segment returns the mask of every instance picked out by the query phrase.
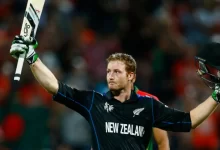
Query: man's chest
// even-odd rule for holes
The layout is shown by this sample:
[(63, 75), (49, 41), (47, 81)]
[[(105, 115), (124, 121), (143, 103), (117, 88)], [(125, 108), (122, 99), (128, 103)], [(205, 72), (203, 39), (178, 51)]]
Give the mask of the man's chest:
[(132, 103), (126, 104), (118, 103), (114, 103), (106, 101), (107, 102), (101, 102), (93, 106), (92, 116), (94, 120), (94, 123), (97, 127), (101, 131), (108, 134), (114, 133), (117, 134), (134, 136), (139, 137), (143, 137), (145, 132), (146, 128), (151, 128), (152, 126), (152, 120), (151, 122), (152, 116), (151, 112), (145, 105), (141, 103)]

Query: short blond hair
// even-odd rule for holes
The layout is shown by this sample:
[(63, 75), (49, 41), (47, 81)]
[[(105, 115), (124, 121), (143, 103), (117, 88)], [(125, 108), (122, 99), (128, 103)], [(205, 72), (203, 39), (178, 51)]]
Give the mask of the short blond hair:
[(136, 73), (137, 65), (135, 60), (131, 55), (124, 53), (113, 53), (115, 54), (111, 54), (107, 59), (107, 63), (111, 62), (112, 61), (119, 61), (124, 62), (125, 66), (125, 70), (129, 73), (132, 72)]

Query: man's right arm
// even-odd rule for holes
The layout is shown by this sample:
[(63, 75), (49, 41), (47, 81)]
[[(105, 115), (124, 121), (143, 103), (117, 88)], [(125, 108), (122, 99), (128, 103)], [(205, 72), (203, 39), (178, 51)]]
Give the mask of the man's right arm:
[(84, 113), (84, 110), (90, 111), (92, 106), (94, 97), (94, 93), (93, 91), (79, 90), (72, 88), (65, 84), (61, 82), (58, 82), (58, 81), (51, 71), (43, 64), (39, 58), (34, 62), (34, 63), (30, 65), (31, 70), (36, 79), (42, 87), (48, 91), (49, 93), (53, 94), (53, 100), (65, 105), (70, 108), (82, 114), (83, 111)]
[(58, 81), (54, 75), (42, 62), (39, 58), (34, 62), (34, 63), (30, 65), (31, 70), (36, 79), (42, 87), (50, 93), (54, 95), (55, 94), (59, 91), (58, 90), (59, 86)]
[(90, 91), (81, 91), (70, 87), (66, 85), (61, 82), (58, 82), (58, 81), (51, 71), (43, 64), (39, 58), (34, 63), (30, 65), (31, 70), (36, 79), (39, 83), (45, 89), (50, 93), (54, 95), (53, 96), (54, 101), (55, 101), (66, 106), (67, 107), (76, 111), (88, 119), (88, 117), (87, 112), (91, 110), (93, 101), (93, 96), (94, 92)]
[(38, 43), (36, 39), (32, 37), (28, 37), (16, 35), (12, 43), (10, 51), (11, 56), (17, 59), (18, 59), (19, 55), (25, 53), (26, 53), (26, 59), (28, 63), (29, 64), (33, 74), (37, 80), (40, 84), (42, 86), (50, 93), (52, 94), (56, 94), (58, 91), (59, 86), (56, 78), (53, 74), (41, 61), (38, 57), (38, 55), (35, 51), (38, 45)]
[(77, 111), (80, 113), (84, 112), (86, 110), (87, 112), (91, 110), (94, 98), (95, 92), (93, 91), (80, 90), (73, 88), (72, 88), (67, 85), (63, 83), (58, 81), (51, 71), (44, 65), (38, 57), (37, 52), (36, 54), (35, 50), (38, 44), (36, 40), (34, 38), (30, 37), (19, 36), (15, 36), (11, 46), (10, 53), (14, 58), (18, 58), (20, 54), (26, 53), (26, 59), (30, 66), (32, 72), (36, 79), (42, 87), (50, 93), (53, 94), (53, 99), (58, 102), (67, 106), (68, 107)]

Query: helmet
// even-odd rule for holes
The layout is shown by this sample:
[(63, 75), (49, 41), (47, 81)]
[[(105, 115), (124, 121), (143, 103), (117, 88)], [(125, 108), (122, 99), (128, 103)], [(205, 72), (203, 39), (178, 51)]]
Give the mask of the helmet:
[(197, 68), (197, 72), (199, 76), (200, 76), (207, 86), (214, 90), (215, 86), (216, 85), (220, 84), (220, 43), (216, 43), (212, 42), (206, 44), (200, 48), (196, 56), (195, 57), (195, 63)]

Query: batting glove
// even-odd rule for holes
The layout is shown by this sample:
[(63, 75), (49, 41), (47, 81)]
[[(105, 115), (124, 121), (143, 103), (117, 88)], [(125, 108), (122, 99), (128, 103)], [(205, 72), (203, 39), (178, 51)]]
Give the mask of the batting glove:
[(217, 102), (219, 103), (220, 101), (220, 86), (219, 85), (215, 85), (215, 89), (212, 94), (212, 98)]
[(12, 43), (10, 51), (11, 56), (17, 59), (18, 59), (18, 58), (20, 54), (24, 54), (25, 52), (26, 56), (26, 59), (29, 64), (29, 65), (34, 63), (37, 60), (38, 56), (36, 52), (35, 53), (35, 48), (37, 48), (38, 44), (38, 43), (35, 38), (31, 37), (26, 37), (18, 35), (16, 35)]

